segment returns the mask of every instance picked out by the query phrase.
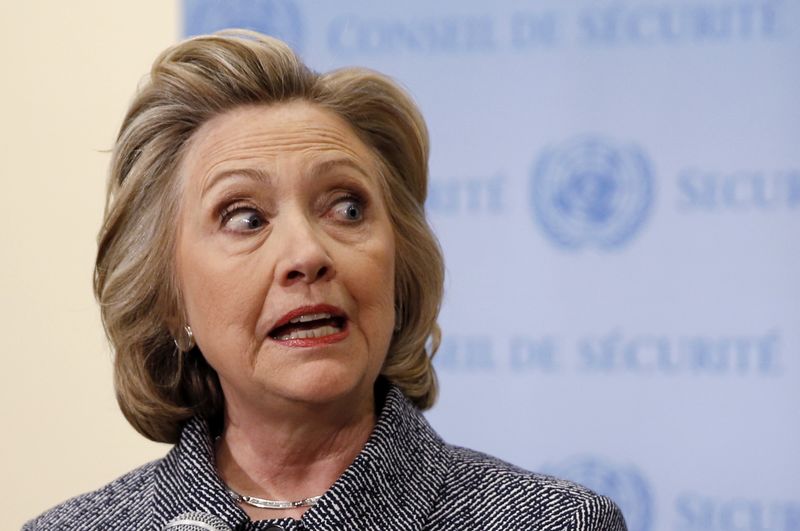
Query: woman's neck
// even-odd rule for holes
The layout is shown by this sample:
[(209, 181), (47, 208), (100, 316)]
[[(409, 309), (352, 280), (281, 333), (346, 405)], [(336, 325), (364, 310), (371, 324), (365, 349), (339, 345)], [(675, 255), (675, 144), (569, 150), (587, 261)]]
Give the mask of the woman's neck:
[[(221, 478), (233, 490), (241, 494), (282, 501), (295, 501), (324, 494), (353, 461), (365, 444), (375, 424), (375, 408), (373, 396), (368, 396), (353, 403), (345, 400), (340, 404), (296, 404), (288, 409), (283, 406), (279, 412), (266, 413), (263, 407), (255, 410), (239, 405), (235, 400), (226, 402), (226, 416), (224, 430), (217, 442), (216, 465)], [(253, 520), (289, 517), (299, 519), (308, 507), (285, 510), (261, 509), (243, 504), (241, 506)]]

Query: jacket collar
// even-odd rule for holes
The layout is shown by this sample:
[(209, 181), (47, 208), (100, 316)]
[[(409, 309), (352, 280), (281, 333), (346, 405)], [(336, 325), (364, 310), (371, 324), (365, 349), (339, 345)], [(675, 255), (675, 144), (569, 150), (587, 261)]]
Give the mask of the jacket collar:
[[(447, 463), (443, 455), (444, 444), (420, 413), (396, 387), (389, 387), (374, 429), (366, 444), (354, 461), (316, 504), (304, 514), (302, 521), (307, 529), (320, 530), (352, 528), (359, 523), (368, 523), (385, 530), (403, 530), (422, 529), (447, 471)], [(184, 426), (179, 442), (160, 463), (156, 471), (154, 499), (154, 521), (161, 525), (182, 513), (194, 511), (209, 513), (221, 518), (234, 528), (248, 521), (248, 517), (230, 498), (215, 469), (213, 442), (207, 422), (195, 417)], [(297, 523), (289, 518), (269, 521), (290, 529)]]

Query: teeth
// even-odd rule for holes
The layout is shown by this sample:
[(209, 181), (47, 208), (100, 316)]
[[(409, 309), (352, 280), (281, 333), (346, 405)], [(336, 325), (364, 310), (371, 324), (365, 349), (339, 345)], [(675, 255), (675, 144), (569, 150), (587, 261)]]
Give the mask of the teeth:
[(327, 313), (318, 313), (314, 314), (308, 314), (297, 317), (290, 320), (289, 323), (295, 324), (298, 323), (302, 323), (312, 321), (314, 320), (327, 319), (331, 318), (331, 314)]
[(339, 328), (330, 325), (326, 325), (306, 330), (298, 330), (278, 337), (278, 340), (286, 340), (297, 339), (316, 338), (322, 337), (339, 332)]

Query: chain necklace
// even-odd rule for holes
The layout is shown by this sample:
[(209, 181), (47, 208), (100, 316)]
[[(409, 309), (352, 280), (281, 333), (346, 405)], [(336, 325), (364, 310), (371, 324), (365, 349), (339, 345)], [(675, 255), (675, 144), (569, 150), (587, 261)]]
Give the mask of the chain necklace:
[[(227, 492), (236, 503), (243, 503), (250, 506), (263, 509), (290, 509), (304, 507), (311, 507), (315, 505), (322, 496), (320, 495), (299, 500), (294, 501), (286, 500), (270, 500), (241, 494), (235, 491), (223, 482)], [(216, 446), (218, 447), (221, 437), (217, 436), (214, 441)]]
[(257, 508), (268, 509), (289, 509), (303, 507), (313, 507), (322, 496), (316, 496), (294, 501), (272, 500), (239, 494), (226, 485), (227, 493), (238, 503), (243, 503)]

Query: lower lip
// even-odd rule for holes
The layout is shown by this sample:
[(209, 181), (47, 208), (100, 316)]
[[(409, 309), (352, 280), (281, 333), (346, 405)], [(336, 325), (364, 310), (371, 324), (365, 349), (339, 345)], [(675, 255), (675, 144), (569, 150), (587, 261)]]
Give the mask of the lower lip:
[(281, 340), (279, 339), (274, 339), (272, 340), (284, 346), (295, 347), (313, 347), (327, 345), (342, 341), (349, 336), (349, 330), (347, 326), (339, 332), (325, 336), (313, 338), (301, 338)]

